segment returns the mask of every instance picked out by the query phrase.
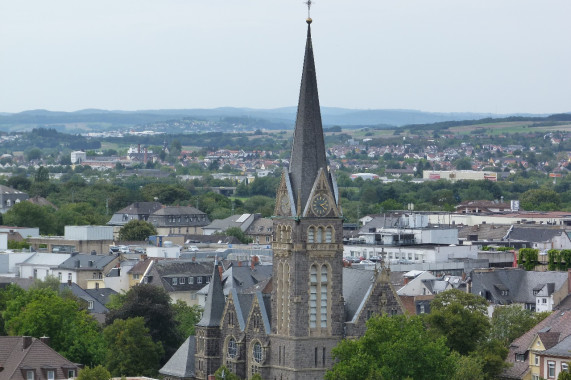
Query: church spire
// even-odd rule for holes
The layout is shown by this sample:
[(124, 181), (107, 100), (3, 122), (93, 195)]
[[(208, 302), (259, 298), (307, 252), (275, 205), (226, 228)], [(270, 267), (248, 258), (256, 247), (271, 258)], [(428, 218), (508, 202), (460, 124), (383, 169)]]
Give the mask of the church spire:
[(290, 161), (289, 172), (295, 199), (300, 199), (302, 209), (307, 203), (311, 190), (320, 168), (328, 173), (319, 100), (311, 35), (311, 18), (307, 18), (308, 27), (303, 70), (300, 91), (297, 115)]
[(225, 305), (225, 297), (223, 292), (223, 288), (221, 280), (221, 270), (222, 268), (218, 262), (216, 262), (207, 296), (206, 302), (201, 320), (198, 322), (197, 326), (210, 327), (219, 326)]

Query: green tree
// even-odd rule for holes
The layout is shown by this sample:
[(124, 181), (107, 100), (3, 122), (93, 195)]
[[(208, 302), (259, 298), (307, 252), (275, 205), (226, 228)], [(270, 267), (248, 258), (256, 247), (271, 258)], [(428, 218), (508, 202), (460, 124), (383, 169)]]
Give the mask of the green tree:
[(529, 310), (526, 310), (517, 305), (495, 307), (492, 317), (490, 334), (491, 338), (501, 341), (506, 347), (514, 340), (523, 334), (545, 318), (549, 314), (541, 313), (535, 313)]
[(241, 243), (246, 244), (251, 243), (252, 239), (247, 236), (239, 227), (231, 227), (227, 229), (222, 233), (226, 236), (233, 236), (237, 238)]
[(529, 248), (523, 248), (518, 251), (518, 264), (522, 266), (525, 270), (530, 271), (534, 269), (538, 262), (539, 249)]
[(487, 315), (487, 301), (482, 297), (455, 289), (453, 289), (437, 294), (431, 304), (431, 312), (427, 317), (429, 326), (445, 336), (448, 346), (462, 355), (466, 355), (475, 350), (486, 337), (490, 327)]
[(154, 342), (145, 323), (144, 318), (140, 317), (135, 318), (117, 319), (103, 330), (103, 334), (107, 347), (106, 365), (111, 375), (115, 376), (130, 375), (147, 376), (152, 377), (156, 376), (160, 367), (160, 359), (164, 352), (160, 342)]
[(27, 201), (23, 201), (12, 206), (3, 216), (4, 224), (21, 227), (39, 227), (40, 233), (44, 235), (56, 234), (54, 214), (53, 207), (37, 205)]
[(108, 380), (112, 377), (110, 373), (106, 368), (101, 365), (92, 368), (88, 366), (80, 370), (78, 374), (77, 380)]
[(172, 305), (175, 314), (174, 318), (178, 323), (178, 328), (180, 336), (187, 337), (195, 334), (195, 325), (199, 322), (202, 315), (203, 310), (200, 306), (196, 305), (190, 306), (185, 302), (181, 300), (177, 300), (177, 302)]
[(227, 367), (223, 365), (214, 373), (214, 378), (217, 380), (240, 380), (242, 379), (235, 374), (230, 371)]
[(49, 336), (51, 347), (70, 360), (80, 363), (89, 364), (99, 364), (103, 362), (104, 354), (104, 347), (99, 326), (96, 320), (71, 297), (62, 298), (58, 293), (51, 289), (49, 283), (47, 287), (41, 286), (32, 289), (7, 302), (6, 309), (3, 314), (6, 330), (10, 335), (27, 335), (36, 337)]
[(424, 326), (420, 317), (395, 316), (391, 317), (385, 315), (372, 317), (367, 323), (367, 329), (364, 336), (355, 340), (342, 340), (332, 352), (336, 362), (331, 370), (326, 373), (325, 379), (331, 380), (354, 379), (387, 379), (413, 379), (417, 380), (428, 379), (448, 379), (454, 374), (456, 367), (457, 355), (450, 352), (443, 337), (434, 338)]
[(28, 161), (37, 160), (41, 159), (42, 155), (42, 151), (38, 148), (33, 148), (26, 152), (26, 156)]
[(149, 236), (157, 234), (156, 228), (150, 223), (143, 220), (131, 220), (122, 227), (119, 231), (119, 240), (124, 241), (142, 241), (146, 240)]
[(30, 188), (32, 183), (31, 182), (26, 176), (22, 175), (18, 175), (16, 176), (12, 176), (8, 179), (7, 183), (7, 187), (8, 186), (21, 191), (28, 191)]
[(34, 178), (35, 182), (48, 182), (49, 180), (49, 173), (48, 169), (43, 166), (40, 166), (36, 171), (35, 176)]
[(110, 325), (117, 319), (125, 319), (138, 317), (142, 317), (154, 342), (161, 343), (164, 350), (164, 356), (161, 357), (161, 364), (164, 364), (168, 358), (170, 358), (183, 342), (186, 337), (180, 335), (179, 330), (178, 322), (175, 317), (175, 311), (172, 306), (169, 294), (163, 289), (153, 285), (147, 284), (141, 284), (132, 288), (126, 293), (122, 304), (120, 308), (112, 310), (106, 315), (106, 325)]
[(484, 378), (483, 366), (481, 361), (479, 358), (472, 356), (460, 356), (457, 363), (456, 371), (451, 379), (454, 380), (480, 380)]
[(457, 170), (472, 170), (472, 161), (470, 158), (466, 157), (465, 157), (455, 161), (454, 164), (455, 165)]
[[(559, 375), (558, 376), (557, 380), (571, 380), (571, 372), (567, 371), (561, 371)], [(571, 363), (567, 363), (568, 367), (570, 364)]]
[(531, 189), (521, 194), (519, 198), (521, 207), (526, 210), (533, 211), (533, 210), (540, 211), (550, 211), (559, 210), (561, 202), (559, 194), (553, 190), (549, 189)]

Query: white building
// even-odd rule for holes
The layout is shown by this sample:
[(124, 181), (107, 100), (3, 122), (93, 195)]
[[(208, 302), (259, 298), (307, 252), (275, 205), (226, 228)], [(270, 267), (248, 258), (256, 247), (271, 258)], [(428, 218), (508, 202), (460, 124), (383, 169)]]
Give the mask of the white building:
[(75, 151), (71, 152), (71, 163), (74, 164), (80, 164), (86, 160), (86, 152), (80, 151)]

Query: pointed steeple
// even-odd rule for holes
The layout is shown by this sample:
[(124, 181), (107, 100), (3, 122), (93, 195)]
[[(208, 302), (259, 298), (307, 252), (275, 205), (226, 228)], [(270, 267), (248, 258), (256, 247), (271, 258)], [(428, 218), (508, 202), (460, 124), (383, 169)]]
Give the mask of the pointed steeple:
[(299, 199), (302, 203), (298, 206), (304, 207), (308, 200), (312, 186), (317, 176), (318, 171), (321, 167), (327, 173), (327, 164), (319, 100), (311, 35), (311, 19), (307, 18), (308, 24), (304, 63), (301, 84), (297, 115), (290, 162), (289, 172), (295, 199)]
[(219, 326), (225, 305), (225, 296), (224, 296), (221, 278), (221, 273), (220, 269), (222, 268), (217, 262), (214, 267), (214, 271), (212, 276), (202, 317), (196, 326), (210, 327)]

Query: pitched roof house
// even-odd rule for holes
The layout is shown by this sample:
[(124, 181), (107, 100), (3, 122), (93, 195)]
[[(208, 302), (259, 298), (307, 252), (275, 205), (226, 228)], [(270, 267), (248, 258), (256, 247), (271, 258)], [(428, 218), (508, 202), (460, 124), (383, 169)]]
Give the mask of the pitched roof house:
[(81, 366), (66, 359), (46, 344), (49, 338), (35, 338), (27, 336), (0, 336), (0, 377), (4, 380), (52, 380), (73, 378), (77, 376)]

